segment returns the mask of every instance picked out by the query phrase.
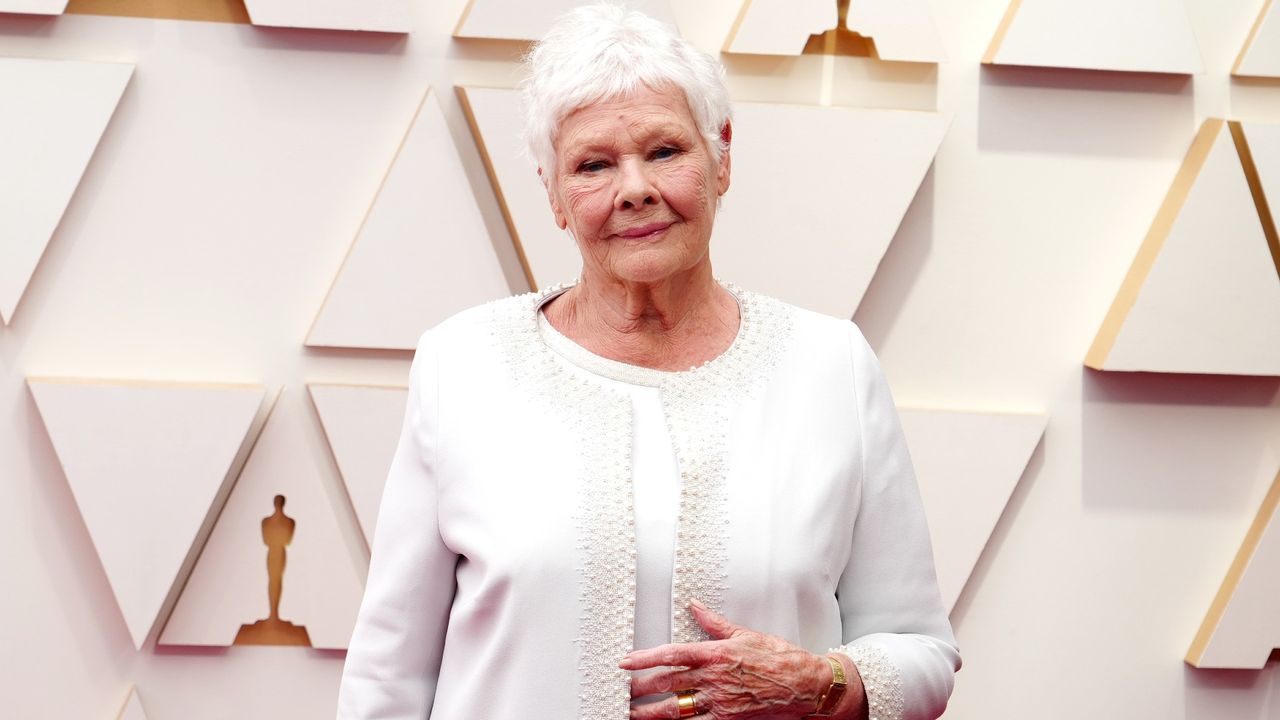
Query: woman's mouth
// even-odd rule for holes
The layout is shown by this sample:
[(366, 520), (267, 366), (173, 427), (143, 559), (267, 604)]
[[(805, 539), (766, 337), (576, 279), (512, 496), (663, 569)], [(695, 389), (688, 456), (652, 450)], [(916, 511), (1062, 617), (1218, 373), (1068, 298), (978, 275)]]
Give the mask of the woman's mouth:
[(657, 236), (670, 227), (672, 223), (651, 223), (647, 224), (625, 229), (616, 233), (618, 237), (631, 240), (641, 240), (651, 238)]

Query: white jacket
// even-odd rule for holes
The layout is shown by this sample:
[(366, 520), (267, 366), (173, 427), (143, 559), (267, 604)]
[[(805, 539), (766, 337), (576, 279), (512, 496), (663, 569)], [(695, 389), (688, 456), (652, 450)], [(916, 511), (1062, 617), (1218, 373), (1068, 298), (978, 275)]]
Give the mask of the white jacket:
[[(538, 308), (563, 288), (493, 302), (461, 313), (423, 335), (415, 356), (403, 432), (383, 494), (364, 599), (349, 647), (339, 695), (338, 720), (540, 720), (573, 716), (587, 720), (625, 720), (630, 676), (616, 664), (632, 645), (635, 615), (635, 557), (630, 454), (632, 418), (629, 396), (587, 374), (571, 372), (538, 333)], [(673, 374), (599, 359), (592, 372), (628, 382), (658, 386), (682, 477), (671, 597), (673, 641), (706, 639), (685, 608), (695, 598), (740, 625), (780, 636), (816, 652), (842, 650), (855, 660), (872, 704), (871, 720), (927, 720), (943, 713), (960, 662), (950, 624), (941, 604), (923, 509), (891, 395), (872, 352), (854, 325), (732, 287), (741, 309), (740, 333), (726, 353), (701, 367)]]

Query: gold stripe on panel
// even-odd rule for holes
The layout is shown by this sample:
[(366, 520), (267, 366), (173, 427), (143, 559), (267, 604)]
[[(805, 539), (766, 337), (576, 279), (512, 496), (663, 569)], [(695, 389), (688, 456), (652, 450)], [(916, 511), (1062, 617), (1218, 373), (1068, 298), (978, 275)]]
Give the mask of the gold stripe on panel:
[(462, 37), (461, 33), (464, 25), (474, 7), (476, 0), (469, 0), (461, 15), (452, 33), (453, 37)]
[(221, 22), (247, 24), (251, 21), (243, 0), (69, 0), (65, 12), (69, 14), (79, 14)]
[(1208, 119), (1202, 126), (1185, 158), (1163, 203), (1086, 357), (1085, 365), (1101, 371), (1129, 313), (1134, 305), (1155, 261), (1204, 165), (1225, 122), (1220, 119)]
[(513, 242), (527, 281), (531, 290), (539, 290), (531, 265), (522, 244), (513, 215), (508, 206), (499, 178), (496, 167), (492, 159), (464, 86), (456, 86), (455, 90), (470, 127)]
[(1021, 0), (1012, 0), (982, 60), (982, 64), (991, 64), (995, 63), (995, 57), (999, 50), (1016, 16), (1021, 4)]
[(1257, 17), (1243, 46), (1240, 51), (1234, 63), (1231, 71), (1232, 75), (1238, 75), (1241, 66), (1244, 60), (1252, 46), (1261, 27), (1273, 4), (1273, 0), (1266, 0), (1261, 11)]
[(1280, 474), (1278, 474), (1250, 528), (1202, 624), (1197, 633), (1185, 658), (1185, 663), (1198, 668), (1213, 635), (1222, 619), (1228, 604), (1239, 585), (1245, 571), (1253, 557), (1264, 533), (1276, 515), (1277, 508), (1280, 504)]
[(1230, 120), (1229, 125), (1259, 216), (1278, 275), (1280, 278), (1280, 238), (1276, 226), (1254, 158), (1241, 122)]
[(743, 0), (743, 3), (734, 21), (721, 49), (722, 52), (731, 52), (731, 47), (735, 40), (742, 24), (749, 10), (752, 0)]

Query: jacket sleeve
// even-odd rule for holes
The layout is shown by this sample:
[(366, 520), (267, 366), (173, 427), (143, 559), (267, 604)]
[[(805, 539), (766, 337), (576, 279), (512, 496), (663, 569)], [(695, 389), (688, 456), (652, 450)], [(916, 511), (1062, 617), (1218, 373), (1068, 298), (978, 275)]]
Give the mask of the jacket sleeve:
[(945, 710), (961, 661), (947, 613), (942, 605), (923, 507), (898, 415), (887, 383), (874, 354), (857, 328), (850, 324), (850, 346), (861, 438), (861, 493), (853, 530), (850, 558), (837, 585), (844, 646), (832, 650), (848, 655), (857, 667), (866, 690), (870, 720), (934, 720)]
[(337, 720), (425, 720), (430, 714), (439, 674), (447, 624), (455, 587), (456, 556), (444, 543), (439, 531), (437, 500), (438, 361), (429, 332), (420, 339), (410, 372), (410, 385), (402, 431), (382, 495), (365, 590), (346, 657), (338, 697)]

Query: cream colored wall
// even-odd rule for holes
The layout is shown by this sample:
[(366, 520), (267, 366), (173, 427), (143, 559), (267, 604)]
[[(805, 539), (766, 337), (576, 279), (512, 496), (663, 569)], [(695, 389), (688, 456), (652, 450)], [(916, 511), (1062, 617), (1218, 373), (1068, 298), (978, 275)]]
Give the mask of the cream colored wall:
[[(942, 110), (954, 116), (951, 131), (856, 317), (880, 354), (900, 404), (917, 407), (1046, 412), (1047, 432), (953, 615), (966, 662), (947, 718), (1137, 718), (1275, 720), (1280, 717), (1280, 672), (1191, 671), (1181, 660), (1280, 464), (1280, 379), (1103, 375), (1083, 370), (1082, 360), (1202, 118), (1216, 115), (1280, 123), (1280, 85), (1228, 79), (1231, 67), (1262, 0), (1190, 0), (1189, 10), (1207, 72), (1194, 78), (979, 66), (1005, 8), (1005, 0), (931, 0), (948, 62), (935, 68), (841, 58), (729, 59), (734, 99)], [(0, 328), (0, 567), (8, 582), (0, 593), (3, 717), (112, 718), (134, 682), (151, 720), (332, 716), (341, 655), (288, 648), (242, 648), (196, 653), (134, 649), (25, 383), (29, 375), (241, 382), (288, 387), (275, 412), (303, 426), (357, 563), (364, 563), (358, 529), (305, 392), (305, 383), (402, 384), (408, 361), (404, 354), (306, 349), (303, 340), (427, 84), (435, 86), (511, 288), (523, 290), (523, 276), (452, 86), (513, 84), (516, 46), (500, 43), (450, 40), (464, 0), (415, 1), (414, 32), (407, 36), (353, 35), (110, 17), (0, 18), (0, 55), (136, 62), (135, 75), (10, 326)], [(673, 3), (686, 35), (708, 50), (718, 49), (738, 9), (732, 0)]]

